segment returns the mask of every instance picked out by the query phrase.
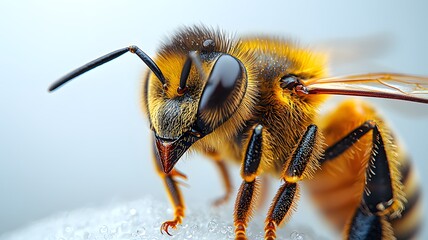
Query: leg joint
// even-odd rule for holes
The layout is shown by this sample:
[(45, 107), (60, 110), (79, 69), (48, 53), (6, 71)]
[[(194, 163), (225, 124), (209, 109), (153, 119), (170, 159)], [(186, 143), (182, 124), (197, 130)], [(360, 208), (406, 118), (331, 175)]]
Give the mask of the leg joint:
[(294, 151), (290, 161), (289, 166), (285, 170), (283, 174), (284, 179), (288, 182), (296, 182), (302, 179), (307, 166), (311, 160), (317, 140), (318, 134), (318, 129), (316, 125), (312, 124), (308, 126), (297, 147)]

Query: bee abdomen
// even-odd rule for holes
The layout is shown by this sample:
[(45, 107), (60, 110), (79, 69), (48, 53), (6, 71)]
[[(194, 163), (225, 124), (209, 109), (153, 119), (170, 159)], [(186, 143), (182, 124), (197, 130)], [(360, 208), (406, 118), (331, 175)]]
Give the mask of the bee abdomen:
[[(372, 121), (379, 130), (383, 140), (383, 145), (388, 161), (391, 185), (393, 196), (394, 204), (379, 214), (392, 227), (381, 226), (387, 232), (392, 230), (391, 234), (385, 234), (382, 238), (388, 239), (393, 236), (398, 239), (416, 239), (422, 225), (422, 211), (421, 190), (415, 168), (403, 149), (392, 135), (391, 130), (377, 113), (369, 104), (354, 100), (348, 100), (339, 105), (337, 109), (321, 119), (318, 123), (323, 132), (328, 147), (334, 146), (347, 136), (353, 137), (354, 130), (359, 128), (367, 121)], [(342, 142), (342, 147), (346, 150), (333, 158), (323, 162), (321, 170), (316, 173), (313, 181), (308, 181), (309, 191), (317, 204), (321, 211), (340, 232), (346, 230), (354, 214), (360, 207), (362, 203), (362, 197), (366, 188), (366, 178), (370, 171), (367, 167), (373, 155), (378, 153), (378, 146), (373, 144), (373, 129), (348, 145)]]

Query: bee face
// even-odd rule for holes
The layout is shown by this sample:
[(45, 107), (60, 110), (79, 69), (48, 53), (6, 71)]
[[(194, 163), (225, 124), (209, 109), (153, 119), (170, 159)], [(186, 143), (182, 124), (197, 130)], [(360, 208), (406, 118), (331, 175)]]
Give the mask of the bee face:
[[(198, 103), (197, 99), (200, 97), (202, 85), (201, 87), (200, 81), (194, 80), (192, 85), (188, 86), (186, 93), (181, 96), (178, 95), (175, 90), (170, 90), (174, 87), (168, 87), (168, 91), (161, 87), (152, 85), (148, 92), (148, 97), (151, 101), (148, 101), (149, 112), (149, 116), (153, 129), (157, 136), (167, 139), (176, 139), (186, 132), (190, 130), (192, 125), (196, 118)], [(152, 83), (157, 81), (149, 80)]]
[[(189, 147), (195, 142), (212, 132), (233, 116), (243, 99), (246, 91), (247, 81), (247, 76), (245, 68), (241, 61), (228, 53), (228, 46), (225, 42), (207, 34), (190, 32), (176, 36), (172, 41), (172, 45), (165, 45), (158, 56), (157, 62), (166, 79), (166, 86), (163, 86), (152, 73), (147, 82), (147, 105), (149, 116), (156, 139), (158, 155), (164, 166), (164, 171), (168, 172)], [(181, 47), (177, 48), (177, 42), (181, 43)]]
[(158, 136), (169, 139), (175, 139), (185, 132), (190, 130), (194, 127), (206, 134), (210, 132), (226, 121), (237, 108), (244, 97), (246, 84), (246, 73), (241, 63), (235, 58), (227, 54), (223, 54), (210, 61), (204, 63), (209, 72), (208, 79), (202, 79), (197, 69), (193, 68), (188, 77), (188, 82), (185, 93), (181, 94), (173, 89), (175, 88), (165, 90), (156, 84), (149, 89), (148, 96), (149, 98), (148, 105), (151, 110), (149, 116), (153, 125), (154, 130)]

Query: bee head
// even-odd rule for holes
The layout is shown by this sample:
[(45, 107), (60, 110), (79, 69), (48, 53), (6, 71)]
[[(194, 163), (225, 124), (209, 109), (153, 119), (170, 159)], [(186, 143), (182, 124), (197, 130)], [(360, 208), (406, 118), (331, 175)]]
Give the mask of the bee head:
[(169, 45), (165, 45), (158, 55), (157, 63), (165, 78), (166, 84), (162, 85), (160, 81), (155, 80), (156, 76), (152, 74), (149, 75), (146, 87), (147, 101), (146, 105), (152, 129), (154, 133), (156, 142), (156, 153), (163, 167), (164, 172), (168, 173), (191, 145), (212, 132), (233, 116), (238, 109), (245, 94), (247, 85), (247, 74), (245, 68), (239, 59), (227, 53), (228, 44), (216, 34), (209, 35), (202, 29), (192, 29), (177, 35)]

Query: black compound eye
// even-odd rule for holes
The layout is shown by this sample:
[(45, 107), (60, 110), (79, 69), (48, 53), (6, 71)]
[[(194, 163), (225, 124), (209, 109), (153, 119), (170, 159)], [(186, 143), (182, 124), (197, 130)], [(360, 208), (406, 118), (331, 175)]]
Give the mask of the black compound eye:
[(209, 53), (214, 51), (215, 45), (215, 44), (214, 40), (210, 39), (208, 39), (204, 41), (202, 45), (202, 50), (203, 52), (207, 52)]
[(235, 58), (229, 55), (225, 54), (220, 56), (213, 67), (201, 97), (199, 105), (199, 112), (202, 112), (208, 109), (212, 109), (218, 106), (223, 105), (236, 87), (238, 81), (242, 80), (242, 68), (240, 62)]

